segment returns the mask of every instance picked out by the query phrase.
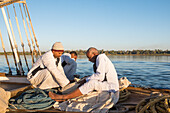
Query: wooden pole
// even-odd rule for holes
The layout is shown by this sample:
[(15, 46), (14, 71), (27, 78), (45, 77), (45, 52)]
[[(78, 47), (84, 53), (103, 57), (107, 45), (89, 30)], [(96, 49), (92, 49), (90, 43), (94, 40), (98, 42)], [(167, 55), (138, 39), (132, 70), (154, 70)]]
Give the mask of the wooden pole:
[(12, 73), (9, 63), (7, 55), (5, 48), (5, 47), (2, 36), (1, 31), (0, 29), (0, 35), (3, 51), (4, 49), (4, 54), (7, 62), (8, 68), (9, 66), (9, 70), (8, 74), (11, 75), (12, 75)]
[(25, 3), (26, 3), (26, 1), (14, 0), (2, 0), (4, 1), (0, 2), (0, 8), (1, 8), (5, 6), (7, 6), (14, 3), (18, 2), (22, 3), (20, 2)]
[[(15, 47), (17, 51), (18, 56), (20, 65), (21, 65), (22, 71), (24, 74), (24, 71), (22, 67), (22, 64), (20, 56), (18, 49), (18, 48), (15, 37), (13, 28), (12, 24), (9, 13), (7, 5), (6, 8), (8, 16), (9, 23), (12, 33), (12, 34), (14, 41)], [(17, 26), (18, 28), (18, 25)]]
[(22, 11), (20, 8), (22, 18), (25, 31), (28, 43), (28, 44), (32, 58), (32, 66), (34, 62), (34, 57), (33, 52), (31, 46), (30, 39), (29, 41), (28, 33), (26, 27), (25, 22)]
[(9, 36), (9, 40), (11, 41), (11, 45), (13, 49), (16, 60), (17, 63), (19, 67), (19, 72), (20, 70), (21, 75), (25, 75), (24, 74), (22, 70), (22, 68), (20, 64), (17, 52), (16, 48), (15, 48), (13, 39), (9, 25), (8, 21), (7, 20), (6, 14), (4, 8), (2, 7), (1, 9), (4, 19), (7, 29)]
[(17, 25), (18, 30), (20, 39), (21, 40), (21, 44), (23, 51), (24, 57), (28, 71), (29, 71), (29, 67), (27, 61), (25, 53), (24, 45), (22, 37), (20, 28), (17, 16), (15, 8), (14, 7), (15, 18)]
[(24, 12), (28, 11), (27, 12), (29, 19), (32, 30), (36, 44), (37, 48), (38, 48), (39, 54), (41, 57), (41, 52), (39, 48), (38, 42), (34, 31), (32, 23), (28, 9), (27, 4), (24, 4), (23, 2), (24, 11), (25, 9), (25, 5), (26, 7), (26, 11)]
[[(13, 57), (16, 69), (17, 75), (21, 75), (21, 72), (18, 70), (17, 63), (15, 55), (13, 48), (12, 43), (10, 39), (11, 38), (9, 38), (9, 40), (11, 48), (13, 55)], [(8, 38), (9, 36), (10, 37), (9, 34), (8, 33)]]

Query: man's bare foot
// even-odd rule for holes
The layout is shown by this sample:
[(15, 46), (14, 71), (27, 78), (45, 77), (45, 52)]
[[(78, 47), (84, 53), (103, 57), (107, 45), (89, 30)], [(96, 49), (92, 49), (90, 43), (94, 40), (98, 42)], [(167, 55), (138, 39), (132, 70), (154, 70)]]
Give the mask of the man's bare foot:
[(59, 95), (51, 92), (48, 93), (50, 94), (48, 94), (50, 98), (58, 102), (66, 101), (63, 99), (63, 95)]

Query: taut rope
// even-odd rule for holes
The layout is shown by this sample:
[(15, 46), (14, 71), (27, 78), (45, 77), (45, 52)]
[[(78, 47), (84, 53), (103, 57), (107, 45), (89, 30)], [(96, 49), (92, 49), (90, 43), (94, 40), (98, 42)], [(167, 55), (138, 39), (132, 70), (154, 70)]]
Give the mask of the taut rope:
[(0, 29), (0, 35), (3, 51), (4, 49), (4, 54), (9, 68), (9, 70), (8, 74), (11, 75), (12, 75), (12, 73), (9, 63), (7, 55), (5, 48), (5, 47), (2, 36), (1, 31)]

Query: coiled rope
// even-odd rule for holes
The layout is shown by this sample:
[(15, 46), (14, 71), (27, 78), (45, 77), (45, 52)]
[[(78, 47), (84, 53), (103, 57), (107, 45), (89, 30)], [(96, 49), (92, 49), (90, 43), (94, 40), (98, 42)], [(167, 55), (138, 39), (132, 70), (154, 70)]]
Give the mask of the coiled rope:
[(145, 113), (143, 112), (148, 113), (158, 113), (156, 112), (161, 113), (170, 113), (170, 95), (164, 95), (166, 96), (161, 95), (153, 96), (151, 95), (150, 97), (143, 100), (139, 102), (139, 103), (136, 107), (136, 113)]
[(53, 89), (48, 89), (44, 90), (37, 88), (29, 90), (28, 90), (25, 92), (24, 92), (18, 97), (14, 99), (10, 99), (9, 102), (9, 109), (22, 109), (37, 110), (44, 110), (52, 107), (55, 102), (55, 101), (51, 99), (48, 95), (48, 92), (51, 91), (55, 93), (57, 93), (57, 90)]
[(117, 102), (122, 102), (128, 99), (128, 98), (131, 93), (126, 89), (121, 89), (119, 95), (119, 101)]
[[(109, 109), (109, 113), (127, 113), (125, 112), (129, 111), (129, 107), (128, 109), (125, 105), (119, 104), (114, 105), (111, 109), (110, 111)], [(119, 89), (119, 101), (117, 102), (122, 102), (128, 99), (128, 98), (131, 93), (125, 88), (121, 88), (123, 89)]]

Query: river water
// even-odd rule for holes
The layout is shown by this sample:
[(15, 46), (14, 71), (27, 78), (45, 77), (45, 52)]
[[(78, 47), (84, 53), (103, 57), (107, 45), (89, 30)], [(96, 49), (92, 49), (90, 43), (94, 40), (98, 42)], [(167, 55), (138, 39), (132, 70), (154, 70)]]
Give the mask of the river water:
[[(108, 56), (114, 65), (117, 71), (118, 75), (119, 78), (124, 76), (127, 77), (132, 84), (137, 84), (137, 85), (142, 87), (159, 88), (165, 88), (170, 89), (170, 56)], [(93, 74), (92, 63), (87, 60), (86, 56), (79, 56), (77, 60), (77, 74), (78, 74), (82, 77), (87, 75), (91, 75)], [(0, 72), (8, 72), (8, 66), (6, 62), (5, 56), (1, 55), (0, 56)], [(13, 61), (13, 57), (12, 56), (8, 56), (9, 61), (14, 75), (15, 74), (16, 74), (15, 70), (15, 66)], [(21, 59), (24, 61), (22, 62), (25, 72), (26, 73), (27, 73), (27, 69), (25, 64), (23, 56), (21, 56)], [(27, 57), (29, 64), (30, 68), (31, 66), (31, 58), (32, 57), (28, 56)]]

